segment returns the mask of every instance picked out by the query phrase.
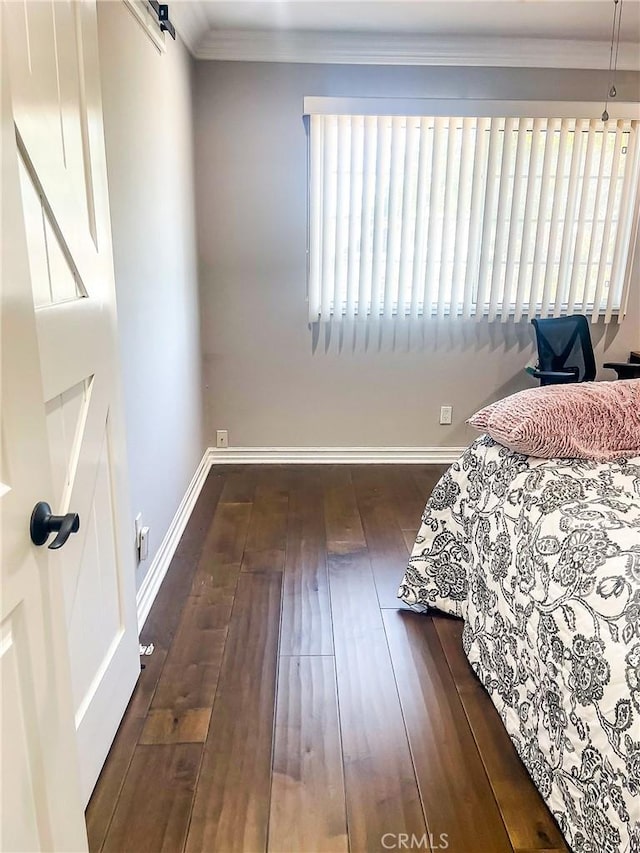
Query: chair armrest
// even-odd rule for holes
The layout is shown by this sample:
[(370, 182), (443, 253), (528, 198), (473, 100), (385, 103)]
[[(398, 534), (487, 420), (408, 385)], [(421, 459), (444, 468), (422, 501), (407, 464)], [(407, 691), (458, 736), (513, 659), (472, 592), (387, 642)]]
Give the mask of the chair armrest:
[(640, 378), (640, 364), (626, 362), (616, 363), (610, 362), (603, 365), (604, 368), (615, 370), (619, 379), (625, 378), (627, 379), (636, 378)]
[(578, 374), (577, 369), (573, 370), (559, 371), (548, 371), (534, 370), (531, 375), (540, 380), (544, 384), (564, 384), (577, 382)]

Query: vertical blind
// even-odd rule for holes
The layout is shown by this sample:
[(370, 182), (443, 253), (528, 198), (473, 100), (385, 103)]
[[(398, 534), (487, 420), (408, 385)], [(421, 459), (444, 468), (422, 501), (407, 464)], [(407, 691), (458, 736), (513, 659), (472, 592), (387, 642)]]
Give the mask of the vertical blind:
[(316, 114), (310, 116), (309, 197), (309, 321), (364, 317), (486, 317), (490, 320), (581, 313), (609, 320), (624, 313), (630, 278), (630, 249), (637, 229), (640, 162), (637, 119), (575, 118)]

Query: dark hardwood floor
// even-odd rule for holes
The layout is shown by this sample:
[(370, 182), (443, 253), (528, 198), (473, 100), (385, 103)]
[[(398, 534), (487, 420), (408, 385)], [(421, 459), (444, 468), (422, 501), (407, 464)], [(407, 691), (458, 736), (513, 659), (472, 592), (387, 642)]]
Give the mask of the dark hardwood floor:
[(437, 466), (256, 466), (214, 467), (209, 476), (142, 633), (141, 643), (154, 645), (154, 653), (142, 659), (145, 666), (86, 813), (91, 851), (226, 853), (417, 850), (487, 853), (567, 850), (556, 825), (519, 760), (491, 702), (470, 669), (461, 647), (461, 622), (442, 616), (415, 615), (394, 598), (418, 527), (425, 500), (443, 469)]

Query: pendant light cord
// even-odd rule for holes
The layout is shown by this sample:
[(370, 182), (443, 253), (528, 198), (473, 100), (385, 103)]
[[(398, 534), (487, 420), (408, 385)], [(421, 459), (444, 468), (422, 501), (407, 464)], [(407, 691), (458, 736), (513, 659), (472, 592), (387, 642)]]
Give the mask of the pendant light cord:
[[(615, 83), (617, 75), (617, 69), (619, 49), (622, 8), (623, 0), (613, 0), (614, 4), (614, 12), (612, 26), (610, 53), (608, 72), (607, 92), (602, 117), (603, 123), (609, 120), (608, 108), (609, 98), (614, 98), (617, 94)], [(614, 46), (615, 48), (615, 59), (614, 56)]]
[(618, 58), (620, 39), (621, 18), (622, 14), (623, 0), (620, 0), (619, 4), (618, 21), (617, 31), (616, 38), (616, 46), (614, 63), (613, 70), (613, 81), (612, 85), (615, 92), (615, 85), (617, 74)]

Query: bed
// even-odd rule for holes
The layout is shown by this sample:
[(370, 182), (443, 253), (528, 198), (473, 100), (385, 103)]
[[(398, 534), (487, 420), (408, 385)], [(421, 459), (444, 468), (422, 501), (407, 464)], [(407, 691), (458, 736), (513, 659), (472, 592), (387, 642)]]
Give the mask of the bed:
[(415, 609), (435, 608), (464, 619), (463, 649), (498, 711), (523, 762), (575, 853), (640, 853), (640, 457), (603, 463), (586, 460), (540, 459), (513, 452), (484, 435), (474, 442), (439, 481), (426, 505), (417, 539), (398, 596)]

